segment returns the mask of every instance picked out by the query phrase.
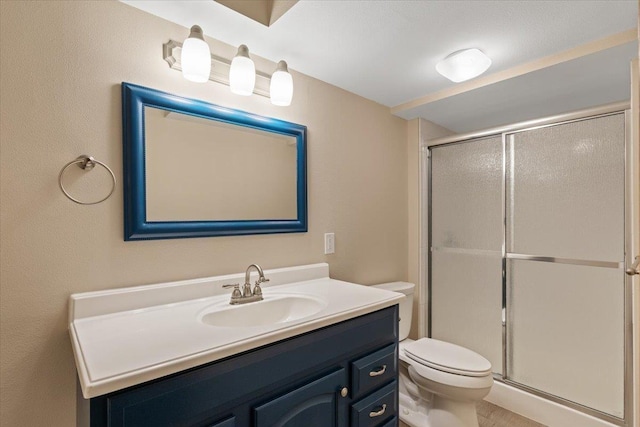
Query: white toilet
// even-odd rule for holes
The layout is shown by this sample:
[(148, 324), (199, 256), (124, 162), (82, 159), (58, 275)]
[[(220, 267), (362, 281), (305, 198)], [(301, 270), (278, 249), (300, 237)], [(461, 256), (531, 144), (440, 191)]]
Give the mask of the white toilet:
[(493, 382), (490, 362), (479, 354), (460, 346), (429, 338), (423, 338), (416, 341), (407, 338), (411, 326), (414, 284), (403, 282), (383, 283), (375, 287), (403, 293), (407, 296), (399, 305), (400, 326), (399, 331), (399, 355), (400, 361), (399, 384), (399, 395), (400, 417), (403, 422), (412, 427), (478, 427), (478, 423), (475, 404), (489, 393)]

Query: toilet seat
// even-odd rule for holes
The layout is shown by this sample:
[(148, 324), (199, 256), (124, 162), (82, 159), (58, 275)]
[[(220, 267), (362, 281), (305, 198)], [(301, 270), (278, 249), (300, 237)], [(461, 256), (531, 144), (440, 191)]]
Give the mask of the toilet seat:
[(491, 365), (489, 361), (480, 355), (468, 349), (450, 343), (428, 338), (424, 338), (419, 340), (408, 343), (402, 347), (406, 356), (413, 361), (421, 365), (447, 373), (472, 377), (483, 377), (491, 375)]
[[(409, 352), (405, 351), (407, 347), (413, 347), (413, 344), (417, 342), (410, 339), (407, 339), (400, 342), (399, 349), (399, 358), (401, 362), (411, 366), (416, 373), (426, 381), (431, 381), (448, 386), (466, 389), (477, 389), (490, 388), (493, 383), (493, 374), (490, 372), (483, 376), (472, 376), (459, 374), (448, 372), (444, 370), (431, 367), (413, 357), (409, 357)], [(415, 382), (421, 383), (424, 381), (414, 381)], [(430, 340), (427, 337), (422, 340)]]

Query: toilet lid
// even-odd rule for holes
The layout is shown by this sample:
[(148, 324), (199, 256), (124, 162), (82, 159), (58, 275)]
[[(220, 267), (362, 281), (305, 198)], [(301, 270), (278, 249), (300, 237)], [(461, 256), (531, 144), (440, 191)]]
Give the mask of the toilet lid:
[(486, 359), (480, 355), (466, 348), (453, 344), (433, 339), (424, 338), (406, 345), (403, 350), (407, 356), (418, 363), (442, 371), (461, 375), (477, 377), (491, 375), (491, 363)]

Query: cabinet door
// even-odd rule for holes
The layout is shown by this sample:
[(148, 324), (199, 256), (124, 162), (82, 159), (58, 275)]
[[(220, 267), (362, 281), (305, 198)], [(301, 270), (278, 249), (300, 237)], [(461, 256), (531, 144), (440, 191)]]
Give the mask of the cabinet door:
[(347, 377), (346, 370), (342, 368), (336, 371), (300, 387), (260, 406), (254, 408), (255, 427), (338, 427), (346, 426), (346, 400), (340, 396), (340, 389), (347, 384)]

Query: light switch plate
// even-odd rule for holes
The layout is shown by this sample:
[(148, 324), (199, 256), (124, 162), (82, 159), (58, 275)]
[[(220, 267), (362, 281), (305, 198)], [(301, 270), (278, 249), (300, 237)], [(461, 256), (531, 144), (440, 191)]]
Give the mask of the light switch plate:
[(331, 254), (335, 253), (335, 234), (333, 233), (325, 233), (324, 236), (324, 253), (327, 254)]

